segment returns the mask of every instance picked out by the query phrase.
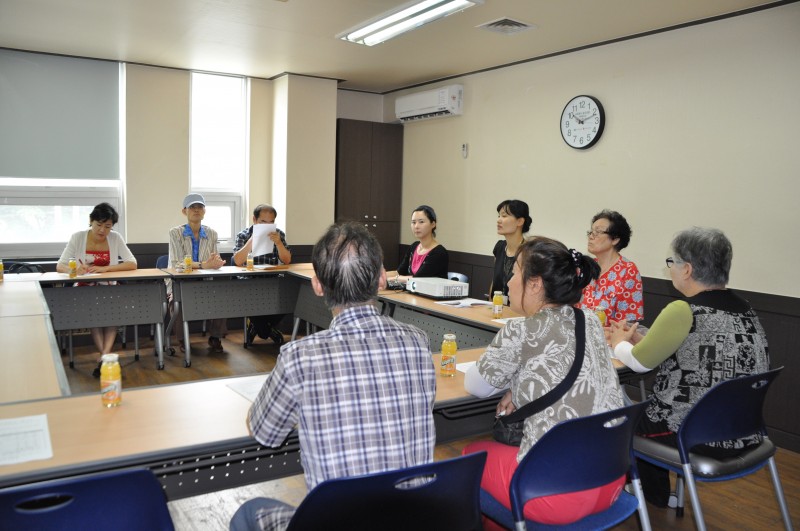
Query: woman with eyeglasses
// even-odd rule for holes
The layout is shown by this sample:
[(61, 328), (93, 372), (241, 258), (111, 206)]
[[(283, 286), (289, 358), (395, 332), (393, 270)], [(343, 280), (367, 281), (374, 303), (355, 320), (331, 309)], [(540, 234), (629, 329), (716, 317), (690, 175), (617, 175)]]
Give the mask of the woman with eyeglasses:
[[(746, 300), (726, 288), (732, 259), (732, 245), (721, 230), (694, 227), (677, 234), (671, 243), (672, 256), (665, 260), (673, 285), (686, 298), (667, 304), (644, 336), (637, 332), (637, 324), (613, 323), (610, 330), (609, 339), (616, 358), (638, 373), (657, 369), (651, 402), (639, 426), (640, 434), (677, 447), (677, 432), (686, 413), (710, 388), (722, 381), (769, 370), (769, 361), (767, 339), (757, 315)], [(639, 470), (646, 497), (651, 503), (661, 507), (667, 506), (670, 494), (670, 481), (666, 470), (640, 462)], [(734, 456), (743, 449), (761, 442), (760, 437), (750, 437), (733, 441), (723, 441), (693, 448), (693, 452), (721, 458)]]
[[(55, 269), (60, 273), (70, 273), (69, 261), (72, 257), (77, 261), (77, 275), (133, 270), (137, 269), (137, 261), (120, 234), (112, 229), (119, 220), (119, 213), (108, 203), (100, 203), (94, 207), (89, 216), (89, 229), (79, 231), (73, 234), (58, 261)], [(90, 330), (94, 344), (100, 355), (111, 353), (117, 336), (117, 326), (94, 328)], [(93, 372), (94, 377), (99, 378), (101, 362), (98, 358), (98, 363)], [(79, 282), (75, 286), (89, 285), (89, 283)]]
[(628, 245), (632, 232), (627, 220), (616, 211), (604, 210), (593, 216), (591, 228), (587, 233), (588, 241), (588, 252), (595, 256), (601, 271), (599, 278), (592, 282), (584, 289), (580, 308), (594, 310), (606, 325), (613, 321), (640, 321), (644, 319), (643, 305), (642, 280), (638, 269), (634, 263), (621, 255), (620, 251)]

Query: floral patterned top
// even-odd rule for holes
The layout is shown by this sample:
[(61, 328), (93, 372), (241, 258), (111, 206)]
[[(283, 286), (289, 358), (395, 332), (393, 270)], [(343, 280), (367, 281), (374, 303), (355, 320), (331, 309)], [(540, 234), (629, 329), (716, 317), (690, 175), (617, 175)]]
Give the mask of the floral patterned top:
[[(575, 358), (576, 337), (574, 311), (569, 305), (545, 308), (533, 316), (509, 321), (497, 334), (477, 364), (478, 373), (491, 385), (499, 389), (510, 388), (514, 405), (519, 408), (545, 394), (565, 378)], [(546, 432), (560, 422), (623, 407), (623, 395), (599, 319), (590, 312), (584, 311), (586, 318), (586, 349), (582, 368), (572, 387), (563, 397), (547, 408), (530, 416), (525, 420), (523, 439), (517, 457), (518, 462)]]
[(592, 310), (603, 309), (606, 314), (606, 321), (640, 321), (644, 319), (643, 305), (642, 282), (641, 276), (635, 264), (622, 256), (616, 262), (605, 274), (593, 281), (584, 289), (580, 308)]

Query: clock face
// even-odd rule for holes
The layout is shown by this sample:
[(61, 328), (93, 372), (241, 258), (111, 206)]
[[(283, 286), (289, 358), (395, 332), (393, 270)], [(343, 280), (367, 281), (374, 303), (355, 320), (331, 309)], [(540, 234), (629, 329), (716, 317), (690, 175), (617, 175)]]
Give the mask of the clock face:
[(602, 135), (605, 124), (605, 117), (603, 108), (599, 101), (591, 96), (583, 95), (574, 98), (569, 101), (562, 112), (560, 124), (561, 133), (564, 140), (569, 146), (578, 149), (587, 149), (596, 143)]

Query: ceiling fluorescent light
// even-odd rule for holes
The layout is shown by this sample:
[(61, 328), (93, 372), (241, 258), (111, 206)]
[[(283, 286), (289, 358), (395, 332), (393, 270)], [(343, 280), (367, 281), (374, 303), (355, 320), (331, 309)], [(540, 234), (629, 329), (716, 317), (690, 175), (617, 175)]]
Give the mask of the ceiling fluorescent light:
[(427, 0), (404, 5), (398, 10), (387, 13), (353, 28), (337, 36), (343, 40), (371, 46), (385, 41), (430, 22), (478, 4), (482, 4), (484, 0)]

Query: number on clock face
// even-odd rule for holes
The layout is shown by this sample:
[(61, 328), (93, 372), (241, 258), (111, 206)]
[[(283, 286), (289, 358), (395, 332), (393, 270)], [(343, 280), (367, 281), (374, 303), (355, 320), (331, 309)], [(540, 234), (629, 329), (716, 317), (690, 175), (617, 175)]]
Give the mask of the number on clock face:
[(605, 123), (605, 117), (603, 108), (599, 101), (591, 96), (582, 95), (574, 98), (566, 105), (562, 113), (560, 127), (562, 136), (565, 142), (570, 146), (577, 149), (585, 149), (595, 144), (602, 134)]

